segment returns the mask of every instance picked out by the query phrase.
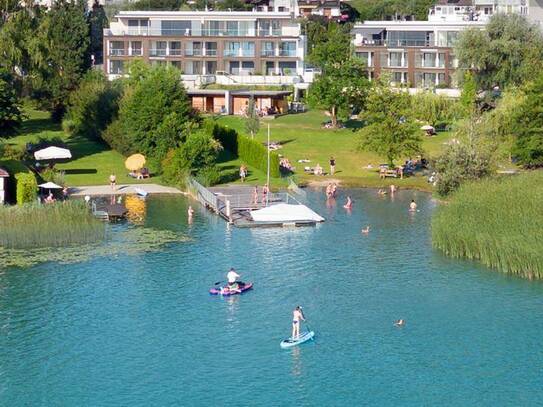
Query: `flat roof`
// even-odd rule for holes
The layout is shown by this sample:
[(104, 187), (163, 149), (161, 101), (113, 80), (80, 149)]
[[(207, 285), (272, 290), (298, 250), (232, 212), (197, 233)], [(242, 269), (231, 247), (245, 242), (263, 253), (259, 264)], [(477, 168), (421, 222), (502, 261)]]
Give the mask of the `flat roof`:
[(226, 91), (221, 89), (190, 89), (192, 90), (187, 90), (187, 94), (190, 96), (205, 95), (224, 95)]
[(9, 177), (9, 173), (5, 170), (6, 169), (0, 168), (0, 177), (5, 178)]
[(290, 12), (273, 12), (235, 11), (120, 11), (114, 16), (118, 18), (141, 18), (145, 17), (154, 18), (199, 18), (203, 19), (224, 18), (230, 18), (234, 17), (243, 18), (279, 18), (292, 19)]
[(480, 21), (460, 21), (456, 22), (452, 21), (362, 21), (364, 22), (359, 22), (354, 25), (353, 30), (354, 32), (358, 29), (383, 29), (395, 31), (411, 31), (422, 30), (445, 29), (463, 29), (471, 27), (485, 27), (486, 22)]

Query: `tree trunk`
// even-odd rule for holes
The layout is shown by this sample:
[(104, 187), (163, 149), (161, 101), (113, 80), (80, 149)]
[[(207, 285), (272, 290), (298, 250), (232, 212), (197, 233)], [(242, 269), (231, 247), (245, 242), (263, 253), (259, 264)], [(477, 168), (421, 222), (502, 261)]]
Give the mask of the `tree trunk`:
[(337, 117), (336, 108), (334, 105), (331, 110), (331, 117), (332, 125), (335, 129), (337, 126)]

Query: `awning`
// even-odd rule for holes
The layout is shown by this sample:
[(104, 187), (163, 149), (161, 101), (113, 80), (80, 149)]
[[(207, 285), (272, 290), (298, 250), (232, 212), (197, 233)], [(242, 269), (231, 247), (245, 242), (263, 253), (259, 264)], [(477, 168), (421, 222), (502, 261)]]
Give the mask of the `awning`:
[(323, 222), (324, 218), (319, 215), (306, 206), (304, 205), (293, 205), (281, 203), (257, 210), (251, 212), (251, 216), (254, 221), (263, 222), (275, 222), (279, 223), (284, 222), (310, 221), (319, 222)]
[(54, 146), (39, 150), (34, 153), (35, 160), (47, 160), (64, 159), (68, 159), (72, 157), (70, 150)]

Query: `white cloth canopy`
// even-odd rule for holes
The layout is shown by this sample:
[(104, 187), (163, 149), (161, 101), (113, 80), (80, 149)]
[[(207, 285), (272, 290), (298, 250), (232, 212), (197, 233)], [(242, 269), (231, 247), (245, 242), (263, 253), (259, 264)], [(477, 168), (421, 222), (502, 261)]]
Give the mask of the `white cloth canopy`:
[(304, 205), (293, 205), (281, 203), (257, 210), (251, 212), (251, 215), (254, 221), (267, 222), (285, 222), (308, 221), (322, 222), (325, 219)]
[(425, 125), (421, 127), (421, 130), (425, 130), (426, 131), (430, 130), (434, 130), (434, 127), (430, 125)]
[(33, 154), (36, 160), (44, 160), (65, 159), (73, 158), (72, 157), (70, 150), (58, 147), (53, 146), (37, 151)]
[(46, 182), (46, 183), (38, 185), (40, 188), (49, 189), (62, 189), (62, 186), (60, 186), (52, 182)]

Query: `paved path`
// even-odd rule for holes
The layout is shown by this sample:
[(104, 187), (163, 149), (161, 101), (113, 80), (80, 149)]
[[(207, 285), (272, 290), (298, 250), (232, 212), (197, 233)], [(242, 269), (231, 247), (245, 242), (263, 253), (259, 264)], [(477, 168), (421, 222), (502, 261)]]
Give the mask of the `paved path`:
[(155, 184), (121, 184), (116, 186), (114, 191), (109, 185), (87, 186), (73, 187), (69, 189), (69, 194), (72, 196), (83, 196), (90, 195), (88, 196), (111, 195), (136, 194), (134, 187), (136, 187), (144, 190), (150, 194), (185, 194), (185, 193), (175, 188), (163, 186)]

